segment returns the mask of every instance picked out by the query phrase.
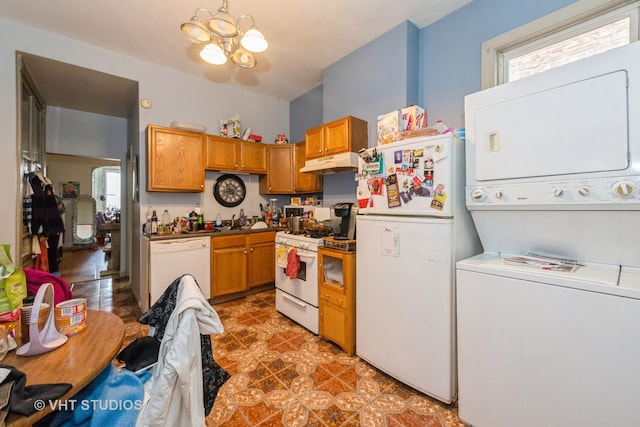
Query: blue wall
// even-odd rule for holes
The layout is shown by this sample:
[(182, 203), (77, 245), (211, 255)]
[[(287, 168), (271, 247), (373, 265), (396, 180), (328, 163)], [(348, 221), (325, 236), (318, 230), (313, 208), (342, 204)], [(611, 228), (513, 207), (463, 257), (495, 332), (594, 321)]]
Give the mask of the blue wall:
[[(538, 0), (534, 2), (520, 2), (508, 0), (474, 0), (462, 8), (419, 31), (411, 22), (403, 23), (325, 69), (323, 77), (322, 116), (323, 123), (348, 115), (359, 117), (369, 122), (369, 146), (376, 145), (375, 132), (378, 115), (415, 103), (427, 109), (429, 125), (440, 119), (452, 128), (464, 127), (464, 96), (481, 89), (481, 44), (485, 41), (571, 4), (575, 0)], [(324, 177), (324, 199), (326, 204), (344, 201), (355, 201), (354, 173), (343, 173)], [(298, 106), (304, 104), (307, 97), (316, 106), (318, 94), (315, 89), (291, 102), (290, 122), (293, 135), (304, 135), (304, 131), (294, 127), (294, 122), (306, 123), (299, 116)], [(318, 111), (314, 108), (311, 123), (318, 120)]]
[(420, 104), (427, 110), (429, 125), (441, 118), (449, 127), (464, 127), (464, 96), (481, 90), (481, 44), (485, 41), (560, 9), (574, 2), (574, 0), (538, 0), (534, 2), (520, 2), (508, 0), (474, 0), (469, 4), (421, 30), (420, 76), (421, 88)]
[(312, 90), (292, 101), (289, 108), (290, 113), (290, 130), (289, 141), (292, 143), (304, 141), (306, 130), (323, 124), (323, 85), (320, 85)]
[(323, 117), (324, 123), (349, 115), (366, 120), (369, 124), (369, 142), (374, 141), (378, 115), (418, 102), (419, 77), (418, 79), (419, 31), (412, 23), (406, 21), (354, 52), (338, 61), (325, 69), (323, 75), (324, 94), (323, 101)]

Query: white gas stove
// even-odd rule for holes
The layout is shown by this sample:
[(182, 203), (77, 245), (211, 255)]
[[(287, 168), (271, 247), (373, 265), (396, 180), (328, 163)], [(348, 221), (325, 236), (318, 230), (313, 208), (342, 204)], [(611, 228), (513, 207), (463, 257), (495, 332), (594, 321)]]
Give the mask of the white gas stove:
[(318, 252), (318, 247), (323, 245), (323, 239), (300, 234), (294, 234), (282, 231), (276, 233), (275, 241), (276, 247), (276, 270), (275, 274), (276, 296), (276, 310), (305, 327), (315, 334), (319, 334), (318, 287), (318, 266), (317, 262)]

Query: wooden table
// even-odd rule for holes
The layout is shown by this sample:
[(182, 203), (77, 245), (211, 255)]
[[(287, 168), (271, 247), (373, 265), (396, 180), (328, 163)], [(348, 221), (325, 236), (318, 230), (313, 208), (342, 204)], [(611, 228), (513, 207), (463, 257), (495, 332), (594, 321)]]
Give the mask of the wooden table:
[[(124, 322), (117, 316), (108, 312), (89, 309), (87, 315), (87, 328), (69, 338), (65, 344), (58, 348), (49, 352), (34, 356), (17, 356), (15, 350), (8, 353), (1, 363), (13, 366), (26, 374), (26, 385), (57, 383), (67, 383), (72, 384), (71, 390), (56, 400), (63, 401), (71, 398), (99, 374), (114, 358), (121, 348), (124, 338)], [(51, 412), (51, 407), (46, 404), (45, 409), (38, 411), (28, 418), (15, 414), (9, 414), (7, 421), (7, 426), (30, 426)]]

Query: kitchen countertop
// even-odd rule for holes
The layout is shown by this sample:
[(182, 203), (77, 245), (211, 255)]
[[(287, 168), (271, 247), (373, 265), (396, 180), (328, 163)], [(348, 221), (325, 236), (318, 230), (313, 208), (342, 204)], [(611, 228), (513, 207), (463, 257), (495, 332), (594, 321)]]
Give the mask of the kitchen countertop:
[(206, 230), (194, 232), (185, 232), (177, 234), (168, 234), (150, 235), (144, 234), (143, 236), (152, 241), (158, 241), (176, 239), (199, 237), (207, 236), (208, 237), (217, 237), (241, 234), (249, 234), (273, 231), (275, 232), (288, 230), (288, 228), (279, 227), (281, 228), (269, 228), (253, 229), (249, 228), (235, 229), (231, 230), (226, 228), (220, 228), (219, 231), (210, 231)]

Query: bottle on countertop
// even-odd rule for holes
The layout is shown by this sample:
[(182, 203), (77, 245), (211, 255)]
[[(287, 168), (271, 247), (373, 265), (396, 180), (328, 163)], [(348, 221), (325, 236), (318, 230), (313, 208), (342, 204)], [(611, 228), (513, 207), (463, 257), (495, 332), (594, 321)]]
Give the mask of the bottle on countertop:
[(172, 222), (171, 217), (167, 209), (165, 209), (161, 217), (161, 224), (165, 226), (165, 227), (169, 226)]
[(158, 220), (157, 215), (155, 210), (154, 209), (151, 218), (151, 227), (150, 234), (153, 235), (157, 235), (158, 233)]
[(215, 227), (221, 227), (222, 225), (222, 218), (220, 213), (218, 213), (215, 219)]
[(243, 226), (246, 224), (244, 209), (241, 208), (240, 210), (238, 222), (238, 225), (242, 227)]

